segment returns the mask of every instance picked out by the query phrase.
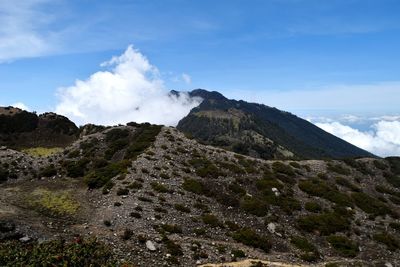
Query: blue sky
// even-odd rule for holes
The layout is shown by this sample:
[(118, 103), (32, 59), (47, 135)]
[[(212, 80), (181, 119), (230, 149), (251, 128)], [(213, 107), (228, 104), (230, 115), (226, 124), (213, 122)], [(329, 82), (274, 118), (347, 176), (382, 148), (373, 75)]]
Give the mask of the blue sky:
[[(324, 123), (331, 127), (334, 121), (374, 136), (378, 134), (376, 117), (391, 116), (391, 122), (398, 123), (400, 95), (400, 15), (400, 2), (396, 0), (333, 0), (329, 1), (307, 0), (123, 0), (104, 1), (79, 0), (24, 0), (18, 1), (0, 0), (0, 71), (0, 104), (7, 105), (21, 102), (33, 110), (41, 111), (56, 110), (64, 102), (60, 97), (60, 88), (76, 87), (76, 80), (86, 81), (95, 73), (106, 70), (100, 64), (124, 53), (130, 44), (157, 69), (157, 80), (164, 84), (158, 90), (187, 90), (202, 88), (219, 91), (229, 97), (263, 103), (293, 112), (316, 123)], [(359, 121), (342, 119), (350, 115), (358, 117)]]

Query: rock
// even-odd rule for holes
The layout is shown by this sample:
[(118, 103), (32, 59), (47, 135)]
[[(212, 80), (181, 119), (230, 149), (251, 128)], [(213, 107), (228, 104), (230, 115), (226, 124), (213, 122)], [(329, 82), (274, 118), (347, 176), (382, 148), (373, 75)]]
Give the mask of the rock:
[(274, 196), (279, 196), (280, 194), (279, 190), (278, 189), (274, 187), (275, 188), (271, 188), (272, 192), (276, 195)]
[(276, 225), (273, 223), (269, 223), (267, 227), (268, 231), (273, 234), (276, 232)]
[(385, 267), (393, 267), (393, 265), (391, 263), (387, 262), (385, 263)]
[(146, 240), (146, 246), (148, 250), (152, 251), (156, 251), (156, 248), (152, 241), (148, 240), (147, 242)]
[(24, 243), (28, 242), (32, 239), (30, 237), (26, 236), (23, 237), (18, 240)]

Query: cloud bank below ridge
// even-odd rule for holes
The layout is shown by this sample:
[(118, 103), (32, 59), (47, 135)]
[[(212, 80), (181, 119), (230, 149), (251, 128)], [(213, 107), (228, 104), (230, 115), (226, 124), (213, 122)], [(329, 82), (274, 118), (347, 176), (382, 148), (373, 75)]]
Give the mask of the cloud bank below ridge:
[(319, 127), (326, 131), (343, 139), (361, 148), (383, 157), (390, 156), (400, 156), (400, 121), (394, 120), (381, 120), (372, 124), (370, 131), (361, 131), (337, 121), (331, 122), (314, 123)]

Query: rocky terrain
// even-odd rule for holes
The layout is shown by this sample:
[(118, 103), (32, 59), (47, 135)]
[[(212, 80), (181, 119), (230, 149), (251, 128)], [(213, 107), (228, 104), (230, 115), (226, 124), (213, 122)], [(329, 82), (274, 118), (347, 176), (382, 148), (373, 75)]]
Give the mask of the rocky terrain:
[(217, 266), (212, 264), (235, 262), (224, 266), (395, 266), (400, 264), (399, 216), (400, 212), (400, 158), (367, 158), (340, 160), (264, 160), (201, 144), (174, 128), (145, 124), (130, 123), (126, 126), (108, 127), (87, 126), (71, 142), (59, 152), (40, 157), (4, 147), (0, 151), (0, 266), (34, 265), (61, 266), (67, 262), (71, 266), (93, 265), (98, 266)]

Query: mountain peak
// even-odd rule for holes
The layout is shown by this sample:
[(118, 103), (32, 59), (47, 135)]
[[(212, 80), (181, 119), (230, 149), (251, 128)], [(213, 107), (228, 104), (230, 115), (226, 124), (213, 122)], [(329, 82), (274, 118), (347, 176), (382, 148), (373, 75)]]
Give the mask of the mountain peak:
[(220, 93), (216, 91), (210, 91), (203, 89), (196, 89), (188, 93), (192, 97), (200, 97), (206, 100), (214, 99), (215, 100), (228, 100), (227, 98)]

